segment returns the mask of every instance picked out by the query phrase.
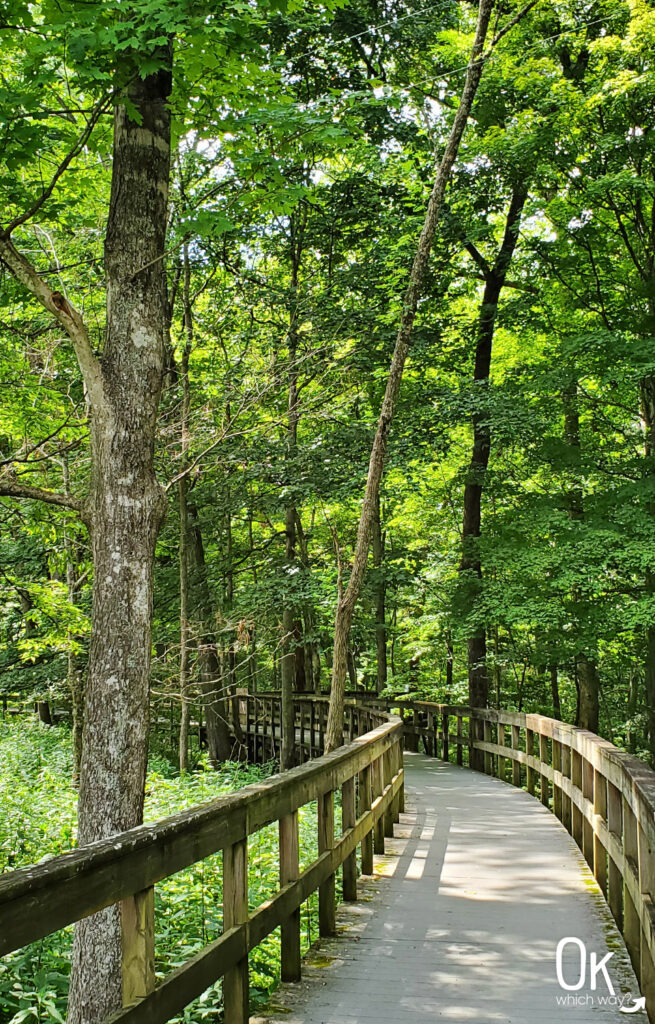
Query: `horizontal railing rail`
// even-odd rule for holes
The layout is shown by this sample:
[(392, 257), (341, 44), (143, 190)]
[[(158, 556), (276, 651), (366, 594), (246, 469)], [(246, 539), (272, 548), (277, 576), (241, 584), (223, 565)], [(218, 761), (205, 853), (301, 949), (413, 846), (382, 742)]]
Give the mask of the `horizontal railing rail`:
[(478, 768), (488, 774), (525, 789), (556, 815), (578, 844), (602, 891), (623, 936), (651, 1019), (655, 1022), (655, 772), (637, 758), (616, 748), (613, 744), (586, 730), (540, 715), (438, 704), (426, 701), (372, 699), (367, 703), (393, 711), (403, 720), (406, 749), (418, 750), (421, 744), (425, 753), (449, 761), (454, 746), (456, 763)]
[[(401, 722), (384, 711), (347, 706), (343, 729), (349, 742), (331, 753), (311, 759), (322, 748), (328, 702), (299, 700), (296, 709), (299, 749), (307, 763), (232, 794), (62, 855), (46, 863), (12, 872), (0, 878), (0, 954), (6, 954), (115, 903), (120, 903), (123, 946), (123, 1007), (106, 1024), (163, 1024), (222, 977), (225, 1024), (244, 1024), (248, 1019), (248, 953), (281, 925), (281, 979), (296, 980), (300, 977), (300, 906), (317, 890), (320, 935), (335, 932), (335, 875), (342, 868), (343, 899), (356, 900), (357, 848), (360, 844), (362, 872), (373, 873), (373, 852), (384, 852), (384, 836), (391, 835), (403, 804), (402, 727)], [(223, 857), (223, 934), (155, 986), (155, 884), (221, 850)], [(273, 822), (278, 822), (280, 871), (278, 892), (252, 911), (248, 906), (248, 837)], [(274, 699), (239, 696), (250, 751), (261, 760), (275, 753), (280, 734)], [(318, 809), (318, 856), (301, 872), (299, 868), (298, 809), (316, 800)], [(334, 798), (340, 789), (342, 832), (335, 835)]]

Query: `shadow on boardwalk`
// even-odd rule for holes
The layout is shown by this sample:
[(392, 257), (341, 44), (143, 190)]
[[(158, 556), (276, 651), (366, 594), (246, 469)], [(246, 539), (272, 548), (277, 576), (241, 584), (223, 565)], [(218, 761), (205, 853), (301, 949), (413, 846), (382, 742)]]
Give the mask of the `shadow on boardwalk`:
[[(337, 938), (323, 941), (306, 959), (302, 983), (280, 987), (266, 1015), (255, 1019), (270, 1024), (421, 1024), (468, 1021), (478, 1024), (586, 1024), (601, 1020), (624, 1020), (616, 1001), (638, 990), (624, 945), (599, 890), (579, 850), (557, 819), (534, 798), (497, 780), (415, 754), (406, 754), (407, 808), (384, 857), (376, 858), (375, 876), (360, 880), (360, 902), (340, 907)], [(588, 963), (586, 984), (577, 992), (564, 993), (556, 979), (555, 952), (558, 941), (565, 936), (578, 936), (599, 959), (612, 951), (608, 969), (616, 998), (602, 1003), (610, 994), (601, 973), (595, 993), (590, 990)], [(579, 977), (579, 951), (571, 945), (564, 960), (564, 977), (572, 983)], [(643, 1012), (632, 1019), (647, 1020)]]

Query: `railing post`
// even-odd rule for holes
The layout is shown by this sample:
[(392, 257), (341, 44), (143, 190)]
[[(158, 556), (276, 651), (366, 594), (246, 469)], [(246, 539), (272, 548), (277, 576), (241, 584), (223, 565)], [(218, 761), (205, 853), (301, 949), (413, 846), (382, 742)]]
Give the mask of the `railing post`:
[[(384, 777), (383, 772), (382, 757), (378, 757), (373, 763), (372, 768), (373, 795), (374, 799), (380, 797), (383, 791), (384, 785)], [(373, 832), (374, 840), (374, 853), (382, 856), (385, 852), (384, 835), (384, 822), (383, 817), (381, 814), (375, 823)]]
[(554, 773), (553, 780), (553, 812), (561, 822), (563, 818), (562, 795), (562, 789), (557, 780), (557, 773), (561, 774), (562, 766), (562, 749), (561, 742), (553, 738), (552, 742), (553, 762), (553, 769)]
[[(484, 753), (484, 772), (489, 775), (493, 776), (494, 772), (494, 763), (493, 754), (485, 750)], [(492, 743), (492, 729), (491, 722), (485, 719), (483, 722), (483, 738), (485, 743)]]
[(150, 887), (122, 900), (120, 906), (122, 941), (122, 996), (123, 1006), (128, 1006), (152, 992), (155, 986), (154, 957), (154, 887)]
[[(624, 878), (623, 905), (623, 934), (626, 944), (635, 972), (639, 973), (641, 957), (641, 929), (638, 909), (635, 905), (627, 884)], [(623, 844), (626, 874), (630, 872), (638, 882), (639, 876), (638, 828), (635, 815), (624, 794), (622, 798), (623, 818)]]
[[(620, 930), (622, 930), (623, 922), (623, 880), (619, 865), (609, 855), (609, 896), (608, 901), (613, 916)], [(608, 781), (607, 788), (607, 817), (609, 830), (619, 845), (622, 845), (623, 824), (622, 815), (622, 799), (620, 790), (612, 783)]]
[(445, 712), (442, 716), (442, 761), (449, 762), (449, 715)]
[[(355, 791), (355, 777), (345, 781), (342, 785), (341, 793), (342, 797), (342, 832), (346, 832), (355, 826), (356, 818)], [(343, 897), (345, 901), (355, 901), (357, 897), (357, 874), (356, 851), (353, 852), (345, 858), (343, 865), (342, 879), (343, 885)]]
[[(562, 794), (562, 823), (569, 833), (572, 834), (572, 802), (570, 797), (563, 789)], [(567, 743), (563, 743), (561, 751), (562, 773), (562, 777), (571, 780), (572, 763), (571, 752), (571, 746)]]
[(316, 726), (315, 719), (315, 701), (310, 701), (310, 730), (309, 753), (310, 759), (313, 758), (315, 751), (315, 730)]
[[(593, 809), (594, 791), (594, 771), (593, 766), (586, 756), (582, 760), (583, 784), (583, 795)], [(586, 814), (583, 818), (583, 854), (587, 862), (593, 871), (594, 858), (593, 841), (593, 827)]]
[[(393, 775), (392, 752), (391, 747), (383, 756), (383, 788), (386, 788), (391, 783)], [(391, 800), (384, 813), (383, 819), (384, 823), (384, 836), (393, 838), (393, 808)]]
[[(527, 782), (527, 790), (531, 795), (535, 795), (535, 780), (536, 774), (534, 768), (528, 763), (526, 772)], [(525, 732), (526, 738), (526, 755), (530, 757), (534, 756), (534, 734), (533, 730), (526, 728)]]
[[(541, 801), (544, 806), (550, 807), (549, 792), (549, 782), (546, 774), (542, 771), (540, 775), (540, 791)], [(539, 735), (539, 756), (542, 767), (548, 764), (548, 737), (541, 732)]]
[(457, 714), (456, 729), (457, 742), (456, 749), (456, 763), (461, 766), (463, 763), (463, 739), (462, 716), (461, 714)]
[[(248, 921), (248, 859), (247, 836), (227, 848), (223, 851), (223, 873), (224, 931)], [(223, 983), (224, 1011), (225, 1024), (247, 1024), (249, 1017), (248, 952), (233, 969), (225, 974)]]
[(639, 867), (640, 890), (646, 906), (646, 925), (641, 934), (641, 953), (639, 979), (641, 993), (646, 999), (646, 1005), (652, 1008), (655, 1004), (655, 967), (651, 950), (653, 946), (653, 910), (655, 895), (655, 850), (651, 844), (653, 833), (652, 822), (647, 819), (638, 822)]
[[(513, 758), (512, 761), (512, 784), (518, 788), (521, 788), (521, 766), (519, 761)], [(512, 748), (515, 750), (519, 750), (520, 746), (520, 726), (514, 724), (511, 726)]]
[[(583, 827), (582, 823), (583, 819), (582, 812), (572, 798), (571, 805), (571, 834), (578, 845), (582, 850), (583, 842)], [(580, 754), (573, 747), (571, 750), (571, 775), (572, 787), (582, 793), (582, 759)]]
[[(594, 875), (606, 899), (608, 894), (607, 875), (607, 852), (601, 841), (599, 834), (598, 822), (595, 820), (593, 843), (593, 869)], [(593, 784), (594, 794), (594, 812), (603, 822), (607, 823), (607, 781), (604, 775), (594, 768)]]
[[(299, 856), (298, 811), (296, 810), (280, 819), (279, 828), (280, 880), (281, 888), (296, 880), (299, 875)], [(281, 926), (281, 981), (286, 982), (294, 982), (301, 979), (301, 956), (300, 937), (301, 921), (300, 908), (298, 907)]]
[[(360, 773), (358, 790), (359, 794), (359, 814), (360, 816), (371, 808), (372, 796), (371, 765), (366, 765)], [(362, 874), (367, 875), (373, 875), (373, 834), (372, 830), (364, 835), (361, 845), (361, 864)]]
[[(497, 761), (497, 774), (499, 779), (506, 782), (506, 758), (499, 755)], [(497, 727), (498, 731), (498, 744), (501, 748), (506, 746), (506, 729), (505, 725), (499, 722)]]
[[(331, 790), (319, 796), (318, 801), (318, 841), (319, 855), (334, 848), (334, 792)], [(335, 877), (333, 873), (319, 887), (319, 933), (321, 937), (333, 935), (336, 929), (335, 909)]]
[(305, 752), (305, 705), (302, 700), (299, 704), (299, 738), (298, 757), (299, 763), (303, 763), (306, 759)]

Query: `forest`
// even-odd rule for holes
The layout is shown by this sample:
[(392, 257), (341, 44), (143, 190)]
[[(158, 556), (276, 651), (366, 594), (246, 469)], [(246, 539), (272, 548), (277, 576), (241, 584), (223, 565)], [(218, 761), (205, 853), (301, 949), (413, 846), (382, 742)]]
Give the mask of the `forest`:
[[(0, 785), (8, 810), (0, 835), (2, 872), (131, 828), (152, 818), (263, 776), (270, 769), (245, 765), (236, 695), (281, 692), (282, 768), (295, 765), (293, 696), (309, 692), (331, 696), (325, 749), (341, 744), (344, 694), (357, 691), (543, 714), (592, 731), (655, 766), (655, 11), (648, 0), (434, 0), (205, 0), (0, 0)], [(71, 936), (64, 952), (52, 943), (47, 978), (33, 949), (0, 970), (0, 1018), (8, 1022), (64, 1020)], [(115, 964), (98, 956), (98, 942), (118, 948), (117, 918), (107, 910), (76, 928), (68, 1021), (96, 1024), (116, 1005)], [(82, 1008), (90, 978), (107, 969), (99, 1005)]]

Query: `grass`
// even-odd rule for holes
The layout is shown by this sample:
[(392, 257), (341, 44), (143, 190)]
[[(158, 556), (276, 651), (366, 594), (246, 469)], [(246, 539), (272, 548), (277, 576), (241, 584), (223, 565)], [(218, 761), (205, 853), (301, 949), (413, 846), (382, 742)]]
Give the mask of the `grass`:
[[(0, 796), (5, 812), (0, 822), (0, 871), (5, 872), (49, 858), (70, 849), (76, 842), (76, 794), (71, 785), (72, 753), (70, 734), (65, 727), (44, 728), (30, 719), (0, 724)], [(187, 960), (222, 932), (222, 855), (218, 853), (167, 879), (156, 886), (156, 973), (160, 979)], [(72, 940), (71, 926), (0, 960), (0, 1024), (48, 1024), (65, 1020)], [(151, 756), (146, 788), (145, 821), (152, 821), (263, 779), (278, 769), (274, 762), (263, 766), (228, 763), (219, 771), (210, 770), (201, 759), (193, 771), (181, 777), (169, 760), (159, 752)], [(249, 901), (252, 909), (277, 892), (279, 880), (279, 855), (276, 823), (253, 835), (249, 842)], [(279, 932), (268, 937), (250, 956), (251, 1009), (264, 1003), (279, 980)], [(222, 1021), (221, 985), (219, 981), (174, 1020), (188, 1024)], [(311, 803), (299, 811), (301, 862), (306, 865), (317, 856), (317, 806)], [(305, 950), (317, 936), (317, 898), (315, 893), (302, 910), (302, 941)]]

